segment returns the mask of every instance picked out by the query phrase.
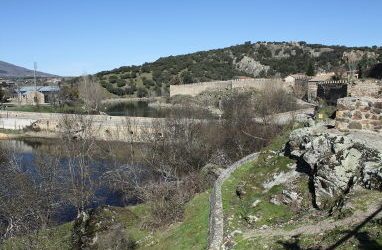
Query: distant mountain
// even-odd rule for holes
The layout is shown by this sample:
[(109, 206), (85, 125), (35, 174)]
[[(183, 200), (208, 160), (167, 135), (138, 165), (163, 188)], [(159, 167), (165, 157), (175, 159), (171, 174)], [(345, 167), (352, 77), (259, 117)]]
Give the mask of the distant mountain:
[[(6, 62), (0, 61), (0, 77), (7, 78), (21, 77), (22, 78), (27, 77), (31, 77), (34, 75), (33, 70), (31, 70), (18, 66), (11, 64)], [(50, 74), (42, 72), (36, 72), (37, 76), (40, 77), (54, 77), (55, 75)]]

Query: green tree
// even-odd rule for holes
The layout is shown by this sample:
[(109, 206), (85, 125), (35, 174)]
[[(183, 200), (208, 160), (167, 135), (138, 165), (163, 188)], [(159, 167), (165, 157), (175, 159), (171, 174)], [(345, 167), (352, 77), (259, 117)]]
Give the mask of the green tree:
[(109, 82), (113, 84), (116, 83), (119, 78), (117, 78), (119, 77), (115, 75), (111, 75), (110, 77), (109, 75)]
[(189, 71), (185, 71), (181, 73), (181, 77), (183, 84), (188, 84), (193, 82), (193, 79), (191, 73)]
[(121, 79), (118, 79), (117, 82), (117, 86), (120, 87), (124, 87), (126, 85), (126, 81)]
[(154, 81), (150, 79), (145, 79), (144, 78), (143, 83), (148, 89), (150, 86), (154, 86), (155, 85), (155, 81)]
[(0, 102), (4, 102), (3, 101), (5, 97), (5, 92), (3, 88), (1, 86), (0, 88)]
[(310, 61), (308, 65), (308, 67), (306, 73), (307, 76), (314, 76), (315, 74), (315, 70), (314, 65), (312, 61)]

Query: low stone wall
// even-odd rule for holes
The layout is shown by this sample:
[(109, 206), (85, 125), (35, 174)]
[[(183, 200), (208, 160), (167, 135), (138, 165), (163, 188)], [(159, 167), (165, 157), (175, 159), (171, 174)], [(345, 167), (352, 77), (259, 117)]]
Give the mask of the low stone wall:
[(382, 97), (382, 84), (381, 82), (371, 81), (366, 81), (364, 82), (358, 82), (355, 84), (350, 84), (348, 88), (348, 94), (349, 96), (358, 97), (366, 97), (364, 96), (377, 98)]
[(9, 112), (5, 111), (0, 111), (0, 129), (21, 130), (29, 127), (36, 132), (36, 136), (47, 137), (58, 136), (71, 130), (70, 133), (82, 136), (84, 124), (87, 128), (87, 132), (91, 133), (96, 139), (114, 141), (139, 141), (154, 133), (162, 133), (166, 119), (162, 118), (136, 117), (109, 116), (105, 115), (69, 115), (54, 113), (16, 112), (18, 111)]
[(337, 103), (336, 122), (336, 127), (341, 131), (346, 131), (354, 129), (357, 130), (367, 130), (382, 133), (382, 99), (378, 99), (370, 97), (347, 97), (339, 99)]
[(222, 246), (224, 237), (224, 217), (222, 199), (222, 192), (221, 188), (225, 180), (229, 178), (232, 173), (238, 168), (244, 164), (248, 162), (253, 161), (258, 157), (259, 153), (254, 153), (245, 157), (226, 168), (218, 178), (215, 182), (212, 192), (210, 196), (210, 206), (209, 225), (209, 229), (208, 250), (220, 250)]
[(181, 95), (185, 95), (196, 96), (201, 93), (208, 90), (217, 90), (237, 88), (242, 88), (247, 89), (252, 88), (260, 90), (271, 83), (276, 83), (280, 85), (280, 86), (284, 86), (285, 84), (282, 79), (276, 78), (278, 79), (249, 79), (231, 80), (225, 81), (203, 82), (190, 84), (176, 85), (170, 85), (170, 96)]

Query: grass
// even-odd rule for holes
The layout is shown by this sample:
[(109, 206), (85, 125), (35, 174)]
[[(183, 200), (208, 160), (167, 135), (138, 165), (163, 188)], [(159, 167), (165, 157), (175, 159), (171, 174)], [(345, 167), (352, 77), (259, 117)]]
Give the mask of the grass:
[(351, 235), (351, 237), (347, 240), (336, 247), (336, 249), (341, 250), (348, 250), (365, 249), (376, 250), (382, 248), (382, 236), (381, 232), (382, 224), (382, 220), (381, 219), (377, 220), (373, 220), (367, 224), (358, 231), (354, 233), (350, 233), (353, 228), (338, 227), (334, 229), (324, 233), (316, 235), (303, 235), (297, 239), (293, 240), (284, 241), (284, 243), (294, 244), (302, 249), (309, 249), (320, 246), (324, 249), (336, 243), (341, 239), (346, 236)]
[[(270, 225), (290, 219), (293, 215), (288, 207), (284, 205), (276, 205), (270, 202), (271, 196), (282, 193), (283, 187), (279, 185), (272, 187), (269, 191), (264, 190), (262, 185), (265, 181), (271, 179), (274, 172), (284, 171), (287, 165), (293, 162), (286, 157), (278, 156), (270, 163), (266, 161), (268, 154), (262, 154), (256, 162), (246, 164), (237, 171), (224, 183), (222, 188), (223, 196), (223, 206), (225, 215), (228, 220), (228, 227), (230, 230), (234, 230), (238, 227), (246, 227), (250, 226), (245, 220), (250, 216), (255, 216), (259, 218), (253, 226)], [(241, 199), (237, 196), (235, 191), (237, 186), (243, 183), (245, 183), (245, 191), (246, 193)], [(252, 207), (252, 204), (259, 199), (260, 201), (257, 206)]]
[[(275, 139), (260, 155), (256, 161), (245, 164), (236, 170), (225, 182), (222, 187), (223, 205), (225, 220), (225, 236), (231, 235), (233, 249), (311, 249), (317, 247), (328, 247), (335, 243), (342, 237), (348, 234), (355, 227), (339, 228), (316, 235), (305, 235), (289, 238), (265, 236), (259, 237), (243, 238), (243, 234), (239, 233), (232, 236), (232, 232), (236, 231), (247, 232), (258, 229), (264, 225), (288, 231), (306, 224), (316, 223), (325, 217), (312, 216), (309, 209), (312, 207), (308, 181), (308, 176), (302, 175), (298, 177), (290, 183), (302, 199), (300, 206), (301, 211), (296, 211), (285, 205), (276, 205), (270, 202), (271, 197), (281, 193), (284, 188), (288, 190), (289, 186), (277, 185), (266, 191), (262, 185), (276, 173), (289, 170), (287, 166), (294, 161), (284, 156), (278, 155), (279, 149), (286, 143), (289, 132), (285, 131), (282, 135)], [(367, 224), (351, 238), (335, 249), (382, 249), (382, 218)], [(356, 210), (363, 210), (369, 205), (371, 201), (380, 200), (382, 193), (378, 191), (362, 190), (354, 193), (349, 198), (351, 206)], [(236, 189), (240, 185), (246, 193), (239, 198), (236, 193)], [(249, 223), (249, 215), (258, 217), (257, 221)], [(252, 204), (259, 199), (260, 203), (253, 207)]]
[(186, 208), (185, 213), (185, 217), (183, 222), (175, 225), (167, 231), (158, 235), (159, 240), (157, 244), (153, 246), (149, 249), (207, 249), (208, 231), (209, 205), (209, 191), (201, 194), (196, 195), (192, 201), (190, 201)]
[[(349, 233), (349, 228), (337, 228), (322, 234), (312, 235), (304, 235), (289, 239), (285, 239), (281, 237), (256, 237), (246, 240), (240, 240), (240, 237), (238, 238), (237, 245), (235, 245), (235, 249), (288, 249), (325, 249), (334, 244)], [(382, 243), (381, 227), (382, 227), (381, 221), (374, 220), (363, 228), (347, 241), (339, 245), (335, 250), (347, 250), (366, 249), (374, 250), (381, 249)]]
[[(285, 172), (289, 171), (288, 167), (293, 161), (286, 157), (278, 155), (276, 151), (280, 149), (287, 141), (288, 131), (274, 140), (259, 156), (255, 162), (248, 163), (237, 169), (223, 185), (222, 190), (223, 207), (228, 226), (227, 227), (230, 232), (238, 228), (245, 227), (251, 227), (265, 225), (270, 225), (290, 219), (293, 215), (288, 207), (284, 205), (276, 205), (270, 202), (271, 196), (282, 193), (283, 187), (279, 185), (275, 186), (268, 191), (261, 185), (266, 181), (271, 179), (274, 173)], [(238, 185), (243, 186), (246, 194), (240, 199), (235, 192)], [(255, 216), (259, 218), (256, 222), (249, 225), (246, 220), (250, 216)], [(253, 208), (251, 204), (260, 199), (260, 203)]]

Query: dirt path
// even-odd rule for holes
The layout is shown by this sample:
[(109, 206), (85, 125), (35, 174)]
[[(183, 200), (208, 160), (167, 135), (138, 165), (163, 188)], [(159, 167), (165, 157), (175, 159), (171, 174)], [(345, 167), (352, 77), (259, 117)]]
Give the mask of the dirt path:
[(379, 200), (368, 206), (366, 211), (357, 210), (352, 216), (345, 218), (341, 220), (335, 220), (331, 218), (324, 220), (314, 224), (307, 225), (303, 225), (295, 229), (289, 230), (278, 228), (269, 228), (261, 230), (260, 229), (248, 231), (243, 233), (243, 238), (246, 239), (262, 236), (260, 237), (272, 237), (277, 236), (290, 237), (300, 235), (311, 235), (318, 234), (335, 229), (337, 227), (347, 227), (351, 228), (360, 224), (366, 221), (371, 217), (378, 218), (382, 218), (382, 201)]

